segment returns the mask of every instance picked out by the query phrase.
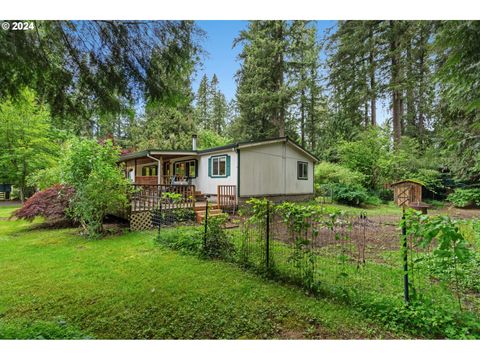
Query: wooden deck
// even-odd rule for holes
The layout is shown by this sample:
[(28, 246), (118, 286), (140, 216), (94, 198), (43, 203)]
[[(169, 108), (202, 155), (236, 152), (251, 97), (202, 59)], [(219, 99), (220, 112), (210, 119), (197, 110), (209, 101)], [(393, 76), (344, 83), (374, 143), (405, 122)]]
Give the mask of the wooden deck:
[(136, 214), (135, 219), (139, 216), (146, 217), (144, 213), (161, 208), (161, 210), (166, 212), (179, 209), (189, 209), (194, 212), (197, 223), (201, 223), (206, 216), (207, 208), (208, 207), (208, 216), (218, 216), (224, 211), (234, 214), (237, 206), (236, 191), (236, 187), (228, 185), (219, 185), (217, 189), (217, 201), (206, 201), (206, 196), (200, 192), (196, 190), (194, 185), (163, 185), (135, 184), (136, 189), (131, 199), (131, 215)]

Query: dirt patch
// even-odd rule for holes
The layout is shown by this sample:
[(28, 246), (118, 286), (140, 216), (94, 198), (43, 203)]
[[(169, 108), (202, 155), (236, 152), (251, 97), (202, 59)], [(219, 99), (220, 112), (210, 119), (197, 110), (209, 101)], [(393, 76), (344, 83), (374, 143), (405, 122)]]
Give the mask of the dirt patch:
[(480, 209), (475, 208), (467, 209), (462, 209), (451, 206), (452, 207), (447, 207), (440, 209), (436, 210), (438, 209), (433, 210), (429, 213), (433, 215), (447, 215), (451, 217), (461, 219), (459, 218), (465, 219), (469, 219), (476, 218), (480, 219)]

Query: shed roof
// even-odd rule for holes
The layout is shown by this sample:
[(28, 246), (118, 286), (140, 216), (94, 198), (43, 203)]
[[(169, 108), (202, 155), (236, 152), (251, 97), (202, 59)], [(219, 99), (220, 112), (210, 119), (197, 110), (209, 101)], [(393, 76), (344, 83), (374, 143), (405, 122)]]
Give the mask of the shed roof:
[(404, 183), (414, 183), (423, 186), (425, 186), (425, 184), (419, 180), (413, 179), (404, 179), (390, 184), (390, 186), (395, 186)]

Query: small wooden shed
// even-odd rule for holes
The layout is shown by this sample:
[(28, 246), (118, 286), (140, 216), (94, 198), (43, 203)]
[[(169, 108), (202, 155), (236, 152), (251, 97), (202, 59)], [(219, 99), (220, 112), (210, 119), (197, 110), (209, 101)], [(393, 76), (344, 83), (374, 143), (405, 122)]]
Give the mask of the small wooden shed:
[(391, 184), (390, 186), (393, 191), (394, 195), (394, 201), (396, 205), (401, 206), (410, 206), (414, 204), (418, 204), (422, 203), (422, 189), (423, 185), (420, 181), (414, 180), (402, 180)]

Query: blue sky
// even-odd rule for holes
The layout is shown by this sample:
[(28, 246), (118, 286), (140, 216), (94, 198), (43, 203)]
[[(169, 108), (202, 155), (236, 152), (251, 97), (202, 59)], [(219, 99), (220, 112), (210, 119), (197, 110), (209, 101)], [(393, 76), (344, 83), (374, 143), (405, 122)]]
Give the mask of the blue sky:
[[(219, 80), (219, 87), (228, 100), (234, 98), (236, 85), (234, 77), (239, 67), (239, 63), (237, 57), (241, 50), (241, 46), (237, 44), (237, 47), (232, 48), (233, 42), (241, 30), (246, 29), (249, 21), (225, 21), (197, 21), (197, 23), (206, 33), (206, 37), (203, 43), (203, 47), (208, 53), (203, 62), (203, 67), (198, 70), (196, 77), (193, 82), (193, 88), (196, 93), (200, 80), (205, 72), (210, 79), (215, 73)], [(335, 25), (336, 21), (316, 21), (319, 35), (326, 29)]]

